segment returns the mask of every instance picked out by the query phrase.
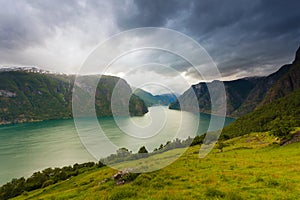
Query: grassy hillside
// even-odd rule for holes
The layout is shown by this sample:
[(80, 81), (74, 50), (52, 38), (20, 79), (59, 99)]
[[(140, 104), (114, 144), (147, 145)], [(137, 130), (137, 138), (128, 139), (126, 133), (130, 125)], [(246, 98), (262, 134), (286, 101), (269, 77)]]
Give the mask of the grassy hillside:
[(236, 117), (242, 116), (252, 111), (262, 102), (266, 95), (266, 94), (274, 84), (275, 83), (290, 70), (291, 66), (289, 63), (289, 65), (285, 65), (283, 66), (277, 71), (269, 76), (256, 78), (255, 83), (256, 81), (255, 86), (250, 92), (247, 97), (238, 108), (230, 115), (234, 116), (238, 116)]
[[(77, 176), (44, 188), (30, 192), (26, 192), (14, 199), (297, 199), (300, 195), (299, 155), (300, 143), (296, 143), (282, 147), (272, 143), (276, 141), (267, 131), (262, 133), (254, 133), (226, 141), (222, 152), (215, 148), (208, 156), (203, 159), (199, 159), (198, 155), (200, 146), (190, 147), (185, 154), (172, 164), (165, 168), (155, 172), (140, 174), (134, 181), (121, 185), (116, 185), (112, 177), (117, 171), (107, 167), (99, 168), (94, 167)], [(176, 154), (178, 148), (165, 153), (144, 159), (168, 159), (172, 155)], [(140, 161), (135, 161), (134, 165), (138, 166)]]
[(239, 118), (233, 123), (223, 129), (222, 136), (224, 138), (231, 138), (242, 135), (248, 134), (252, 132), (263, 131), (267, 131), (272, 129), (272, 122), (277, 120), (285, 126), (300, 126), (300, 88), (285, 97), (278, 99), (269, 104), (262, 107), (244, 116)]
[[(48, 74), (34, 73), (22, 71), (10, 71), (8, 72), (0, 72), (0, 124), (4, 124), (24, 122), (54, 119), (68, 118), (72, 117), (72, 93), (75, 77), (71, 76), (54, 74)], [(131, 93), (131, 88), (125, 81), (117, 77), (107, 76), (102, 76), (97, 88), (96, 95), (96, 111), (98, 116), (111, 116), (111, 103), (110, 101), (114, 87), (120, 81), (119, 87), (124, 92)], [(137, 96), (134, 95), (130, 100), (130, 113), (133, 115), (142, 115), (148, 111), (143, 101)], [(97, 79), (97, 76), (85, 76), (84, 78), (86, 85), (77, 85), (76, 87), (82, 89), (82, 96), (89, 97), (89, 88), (88, 81), (92, 82)]]
[(71, 116), (71, 108), (70, 106), (72, 86), (68, 80), (68, 77), (64, 76), (56, 77), (44, 74), (39, 74), (24, 72), (2, 72), (0, 75), (0, 90), (3, 92), (0, 96), (0, 122), (5, 123), (41, 120), (55, 118), (67, 118)]

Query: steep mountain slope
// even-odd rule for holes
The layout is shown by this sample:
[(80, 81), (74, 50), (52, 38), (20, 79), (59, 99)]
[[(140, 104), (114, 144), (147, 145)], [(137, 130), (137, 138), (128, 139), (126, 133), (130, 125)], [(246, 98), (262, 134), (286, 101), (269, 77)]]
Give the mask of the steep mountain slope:
[(168, 94), (155, 95), (154, 97), (158, 100), (158, 104), (161, 105), (166, 105), (166, 106), (174, 102), (175, 100), (176, 102), (177, 97), (176, 95), (172, 93), (168, 93)]
[[(68, 118), (72, 117), (72, 110), (71, 105), (73, 85), (75, 77), (71, 76), (54, 74), (45, 74), (20, 71), (5, 71), (0, 73), (0, 124), (4, 124), (24, 122), (44, 120), (53, 119)], [(111, 116), (111, 110), (110, 99), (115, 84), (120, 80), (122, 81), (122, 86), (127, 92), (131, 92), (130, 86), (125, 81), (116, 77), (103, 76), (97, 87), (96, 98), (96, 111), (98, 116)], [(133, 115), (141, 115), (147, 112), (147, 109), (142, 100), (135, 96), (133, 96), (130, 101), (130, 110)], [(83, 89), (83, 95), (88, 96), (87, 90)], [(86, 79), (92, 79), (97, 78), (94, 76), (87, 76)]]
[(141, 98), (146, 104), (147, 106), (160, 105), (166, 105), (166, 106), (175, 101), (177, 97), (176, 96), (175, 94), (167, 94), (157, 95), (153, 95), (149, 92), (146, 91), (142, 89), (137, 88), (139, 89), (134, 90), (134, 94)]
[[(240, 80), (229, 81), (225, 81), (224, 84), (226, 92), (227, 98), (227, 113), (230, 114), (234, 112), (245, 100), (252, 89), (254, 88), (256, 79), (238, 79)], [(213, 82), (209, 83), (200, 83), (192, 86), (191, 88), (178, 98), (178, 100), (173, 103), (168, 107), (171, 109), (179, 109), (179, 101), (185, 102), (185, 99), (190, 99), (193, 91), (196, 95), (199, 103), (199, 108), (201, 112), (203, 112), (210, 113), (211, 107), (210, 96), (209, 92), (208, 87), (207, 85), (211, 85), (215, 83)], [(193, 108), (188, 108), (188, 111), (192, 111)]]
[(297, 50), (294, 62), (291, 64), (289, 69), (287, 73), (282, 76), (270, 89), (263, 100), (260, 104), (260, 106), (265, 105), (281, 97), (283, 97), (299, 88), (300, 88), (300, 46), (298, 50)]
[(248, 134), (252, 132), (261, 132), (271, 130), (273, 121), (278, 118), (281, 123), (285, 123), (285, 126), (300, 127), (300, 89), (298, 89), (282, 98), (277, 99), (270, 103), (261, 107), (250, 113), (239, 118), (234, 122), (228, 126), (223, 129), (222, 134), (222, 138), (231, 138), (242, 135)]
[(151, 93), (146, 91), (142, 89), (141, 89), (138, 88), (134, 90), (134, 94), (141, 98), (142, 100), (143, 98), (143, 100), (147, 106), (152, 106), (158, 103), (156, 98)]
[[(227, 115), (233, 117), (239, 117), (252, 111), (262, 106), (272, 102), (277, 99), (285, 96), (300, 87), (300, 47), (297, 51), (295, 61), (291, 64), (285, 65), (281, 67), (278, 71), (266, 77), (248, 78), (241, 79), (233, 81), (225, 81), (224, 84), (227, 96)], [(190, 98), (191, 92), (194, 91), (198, 99), (199, 104), (199, 108), (201, 112), (210, 112), (210, 105), (211, 107), (210, 96), (206, 85), (214, 84), (213, 83), (201, 83), (194, 85), (187, 91), (178, 98), (183, 101)], [(170, 105), (170, 109), (180, 109), (179, 101), (175, 101), (174, 103)], [(194, 110), (191, 107), (189, 111)]]
[(284, 66), (274, 73), (268, 76), (264, 77), (260, 77), (255, 80), (255, 86), (250, 92), (245, 100), (238, 109), (236, 109), (233, 113), (229, 114), (234, 117), (238, 117), (248, 113), (254, 110), (262, 101), (265, 97), (266, 94), (275, 83), (283, 76), (288, 72), (291, 67), (291, 65), (284, 65)]

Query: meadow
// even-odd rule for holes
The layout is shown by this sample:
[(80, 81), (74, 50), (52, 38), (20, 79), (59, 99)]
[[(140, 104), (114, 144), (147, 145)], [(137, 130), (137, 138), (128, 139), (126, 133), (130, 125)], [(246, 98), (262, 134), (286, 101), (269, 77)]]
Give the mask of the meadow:
[[(218, 146), (203, 159), (199, 159), (199, 154), (200, 144), (189, 148), (180, 158), (170, 165), (160, 170), (148, 173), (143, 173), (139, 175), (133, 180), (123, 185), (116, 185), (112, 177), (118, 171), (107, 167), (99, 168), (95, 167), (83, 173), (52, 185), (36, 190), (29, 192), (25, 192), (14, 199), (115, 199), (230, 199), (300, 199), (300, 169), (299, 165), (300, 151), (300, 143), (295, 143), (285, 146), (280, 146), (277, 139), (268, 132), (250, 133), (249, 134), (231, 139), (224, 142), (222, 152)], [(142, 162), (147, 162), (147, 159), (167, 160), (180, 151), (180, 149), (174, 149), (163, 153), (155, 155), (135, 161), (131, 161), (133, 165), (137, 166)]]

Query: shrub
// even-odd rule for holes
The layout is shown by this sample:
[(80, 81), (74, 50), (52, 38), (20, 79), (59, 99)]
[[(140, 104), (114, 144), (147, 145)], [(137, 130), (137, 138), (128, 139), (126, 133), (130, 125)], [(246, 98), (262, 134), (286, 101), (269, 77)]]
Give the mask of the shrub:
[(224, 142), (220, 141), (217, 143), (217, 149), (221, 150), (219, 151), (222, 152), (223, 152), (223, 148), (227, 146)]
[(207, 197), (211, 197), (224, 198), (225, 197), (225, 193), (221, 191), (214, 188), (208, 188), (205, 193), (205, 194)]
[(150, 183), (151, 177), (149, 175), (145, 174), (141, 174), (141, 175), (137, 177), (133, 183), (134, 185), (138, 185), (142, 187), (148, 187), (149, 185), (149, 181)]
[(295, 124), (294, 120), (292, 118), (286, 117), (280, 118), (278, 117), (270, 123), (270, 127), (271, 133), (272, 134), (277, 137), (281, 138), (281, 139), (289, 137), (290, 133), (293, 129), (293, 127)]
[(128, 175), (124, 176), (123, 180), (126, 182), (130, 182), (135, 180), (140, 174), (138, 173), (129, 173)]
[(139, 150), (138, 152), (139, 154), (144, 153), (148, 153), (148, 152), (145, 146), (142, 146)]
[(50, 180), (45, 181), (42, 186), (42, 188), (49, 186), (55, 183), (54, 181), (50, 179)]

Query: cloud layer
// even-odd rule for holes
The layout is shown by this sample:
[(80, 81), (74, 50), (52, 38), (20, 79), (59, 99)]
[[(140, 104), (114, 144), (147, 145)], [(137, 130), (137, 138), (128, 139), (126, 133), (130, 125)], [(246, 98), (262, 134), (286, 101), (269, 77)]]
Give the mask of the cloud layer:
[[(206, 49), (220, 69), (224, 79), (232, 79), (245, 76), (265, 75), (275, 71), (282, 65), (292, 61), (296, 50), (300, 44), (300, 2), (293, 0), (255, 0), (251, 1), (241, 0), (231, 0), (225, 1), (211, 0), (207, 1), (191, 0), (184, 1), (180, 0), (114, 0), (110, 1), (100, 0), (49, 0), (37, 1), (33, 0), (15, 1), (0, 0), (0, 65), (33, 65), (49, 70), (67, 73), (76, 73), (90, 52), (100, 43), (112, 35), (129, 29), (143, 27), (165, 27), (184, 33), (197, 41)], [(165, 57), (169, 65), (175, 66), (176, 70), (187, 73), (193, 73), (189, 66), (182, 64), (177, 60), (172, 61)], [(155, 68), (154, 72), (159, 74), (159, 68)], [(151, 56), (157, 58), (157, 52)], [(160, 74), (164, 74), (163, 67)]]

